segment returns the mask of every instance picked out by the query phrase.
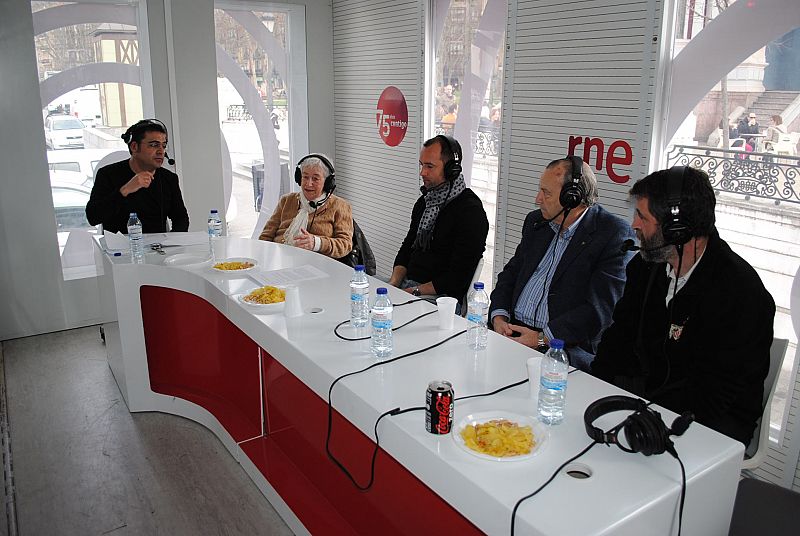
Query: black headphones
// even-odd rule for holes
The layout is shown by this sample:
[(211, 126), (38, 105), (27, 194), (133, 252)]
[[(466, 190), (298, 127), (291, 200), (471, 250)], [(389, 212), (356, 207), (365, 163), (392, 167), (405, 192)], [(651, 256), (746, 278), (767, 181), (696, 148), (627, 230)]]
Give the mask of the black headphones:
[(685, 244), (692, 238), (693, 230), (691, 225), (685, 217), (681, 216), (680, 208), (687, 167), (683, 166), (675, 166), (669, 169), (667, 177), (667, 202), (669, 209), (669, 214), (662, 224), (662, 233), (664, 237), (665, 243), (678, 246)]
[(572, 180), (564, 182), (559, 197), (560, 205), (566, 210), (571, 210), (577, 208), (585, 198), (585, 193), (584, 188), (581, 182), (582, 178), (582, 170), (583, 162), (581, 158), (573, 155), (568, 155), (565, 159), (570, 161), (572, 170)]
[[(130, 126), (121, 136), (121, 137), (128, 147), (133, 140), (140, 131), (146, 131), (148, 127), (159, 127), (169, 137), (167, 126), (161, 121), (154, 118), (149, 118), (147, 119), (143, 119)], [(175, 160), (169, 157), (165, 149), (165, 156), (170, 165), (175, 165)], [(159, 130), (158, 128), (154, 130)]]
[(439, 139), (442, 144), (446, 145), (453, 157), (453, 158), (444, 164), (444, 176), (447, 181), (452, 182), (456, 180), (463, 171), (461, 163), (462, 161), (462, 154), (461, 147), (458, 141), (454, 138), (446, 135), (441, 134), (434, 137), (434, 139)]
[[(668, 437), (682, 435), (694, 419), (693, 413), (685, 413), (674, 420), (671, 427), (667, 428), (659, 413), (648, 407), (644, 400), (620, 395), (614, 395), (602, 398), (589, 405), (584, 414), (585, 429), (590, 438), (599, 443), (611, 445), (615, 444), (624, 451), (634, 453), (640, 452), (646, 456), (667, 452), (677, 457), (672, 440)], [(594, 421), (605, 414), (623, 410), (635, 411), (620, 424), (606, 432), (593, 425)], [(623, 430), (628, 447), (626, 447), (618, 441), (619, 429)]]
[(331, 193), (336, 189), (335, 178), (335, 170), (331, 162), (324, 156), (320, 154), (312, 153), (302, 158), (297, 164), (294, 175), (295, 181), (298, 185), (302, 185), (302, 177), (301, 164), (306, 160), (312, 158), (317, 158), (323, 163), (330, 173), (326, 178), (323, 187), (323, 191), (327, 194)]

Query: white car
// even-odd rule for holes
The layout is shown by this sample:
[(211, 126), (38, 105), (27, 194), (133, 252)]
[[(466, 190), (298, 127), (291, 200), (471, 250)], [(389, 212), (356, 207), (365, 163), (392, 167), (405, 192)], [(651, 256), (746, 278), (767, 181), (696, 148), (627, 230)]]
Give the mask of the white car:
[(51, 115), (46, 117), (44, 125), (46, 146), (53, 149), (76, 148), (84, 148), (83, 130), (85, 126), (78, 118), (67, 115)]
[(57, 228), (58, 232), (79, 229), (86, 229), (91, 227), (86, 219), (85, 208), (91, 193), (91, 189), (82, 185), (51, 179), (51, 188)]
[(88, 186), (92, 186), (98, 163), (105, 156), (114, 151), (111, 149), (74, 149), (76, 150), (65, 151), (47, 150), (47, 156), (48, 164), (50, 171), (62, 171), (79, 172), (83, 174), (86, 181), (82, 183)]

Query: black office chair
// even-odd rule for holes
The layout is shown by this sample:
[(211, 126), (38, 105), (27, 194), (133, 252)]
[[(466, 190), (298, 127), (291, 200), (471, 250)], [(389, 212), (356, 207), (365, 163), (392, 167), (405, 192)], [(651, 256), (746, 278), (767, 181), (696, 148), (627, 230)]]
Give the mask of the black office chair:
[(359, 264), (364, 265), (366, 274), (374, 276), (376, 273), (376, 260), (374, 254), (369, 245), (363, 232), (354, 219), (353, 226), (352, 248), (351, 252), (337, 260), (349, 266), (354, 267)]

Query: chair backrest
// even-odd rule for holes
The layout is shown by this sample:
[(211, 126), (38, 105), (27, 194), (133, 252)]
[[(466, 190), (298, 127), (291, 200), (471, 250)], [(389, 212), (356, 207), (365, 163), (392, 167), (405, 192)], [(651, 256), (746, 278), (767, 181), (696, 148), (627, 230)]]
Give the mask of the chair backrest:
[(770, 414), (772, 400), (774, 395), (778, 377), (788, 345), (788, 340), (775, 338), (770, 349), (770, 363), (768, 373), (764, 381), (764, 388), (762, 400), (763, 413), (757, 424), (753, 436), (745, 451), (745, 458), (742, 465), (742, 469), (754, 469), (758, 467), (766, 455), (769, 442)]
[(464, 296), (462, 300), (460, 313), (462, 317), (466, 317), (467, 313), (467, 301), (469, 293), (473, 286), (475, 282), (479, 281), (481, 275), (484, 262), (483, 258), (480, 258), (477, 264), (471, 280), (468, 287), (467, 292)]

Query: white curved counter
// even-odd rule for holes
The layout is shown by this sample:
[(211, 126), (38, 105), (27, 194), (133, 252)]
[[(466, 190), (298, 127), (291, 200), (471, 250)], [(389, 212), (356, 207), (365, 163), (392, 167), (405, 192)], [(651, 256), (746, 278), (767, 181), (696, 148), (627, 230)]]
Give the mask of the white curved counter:
[[(553, 428), (541, 451), (526, 461), (499, 462), (480, 459), (462, 450), (450, 435), (438, 436), (425, 432), (423, 410), (386, 417), (380, 422), (380, 448), (373, 488), (360, 493), (324, 453), (327, 391), (335, 378), (375, 362), (367, 341), (349, 342), (335, 337), (333, 327), (349, 317), (349, 268), (322, 255), (282, 245), (242, 239), (220, 239), (216, 258), (249, 257), (259, 261), (255, 270), (242, 274), (224, 274), (205, 266), (173, 267), (162, 265), (166, 257), (148, 252), (145, 265), (132, 265), (127, 257), (112, 257), (97, 247), (102, 301), (106, 316), (118, 320), (105, 326), (109, 364), (130, 411), (160, 411), (194, 419), (215, 433), (288, 523), (297, 533), (431, 533), (442, 528), (458, 533), (509, 534), (513, 504), (545, 482), (557, 467), (591, 443), (584, 430), (583, 411), (594, 399), (623, 392), (580, 371), (569, 375), (566, 420)], [(540, 494), (522, 504), (517, 514), (516, 534), (567, 535), (676, 534), (681, 471), (670, 455), (647, 457), (598, 444), (574, 464), (592, 476), (579, 480), (562, 472)], [(526, 359), (540, 354), (490, 332), (487, 350), (477, 352), (467, 349), (464, 335), (430, 350), (340, 381), (333, 392), (335, 414), (331, 448), (362, 484), (368, 480), (375, 419), (386, 410), (424, 405), (426, 385), (435, 378), (452, 381), (457, 397), (491, 391), (526, 378)], [(686, 469), (688, 486), (683, 521), (683, 535), (727, 534), (744, 446), (703, 426), (693, 424), (685, 435), (674, 440)], [(281, 313), (258, 314), (232, 297), (261, 285), (265, 272), (311, 265), (326, 276), (298, 282), (305, 315), (290, 320)], [(526, 383), (496, 395), (455, 402), (455, 421), (470, 413), (490, 410), (536, 416), (535, 402)], [(440, 331), (435, 313), (395, 332), (393, 357), (425, 347), (467, 327), (465, 320), (457, 316), (453, 331)], [(435, 308), (428, 303), (418, 303), (394, 309), (395, 326)], [(626, 417), (623, 411), (600, 418), (596, 424), (606, 430)], [(391, 300), (399, 304), (411, 296), (390, 287)], [(168, 252), (202, 252), (208, 248), (194, 246)], [(371, 278), (371, 292), (385, 284)], [(664, 409), (668, 425), (676, 415)], [(348, 326), (341, 333), (354, 335)]]

